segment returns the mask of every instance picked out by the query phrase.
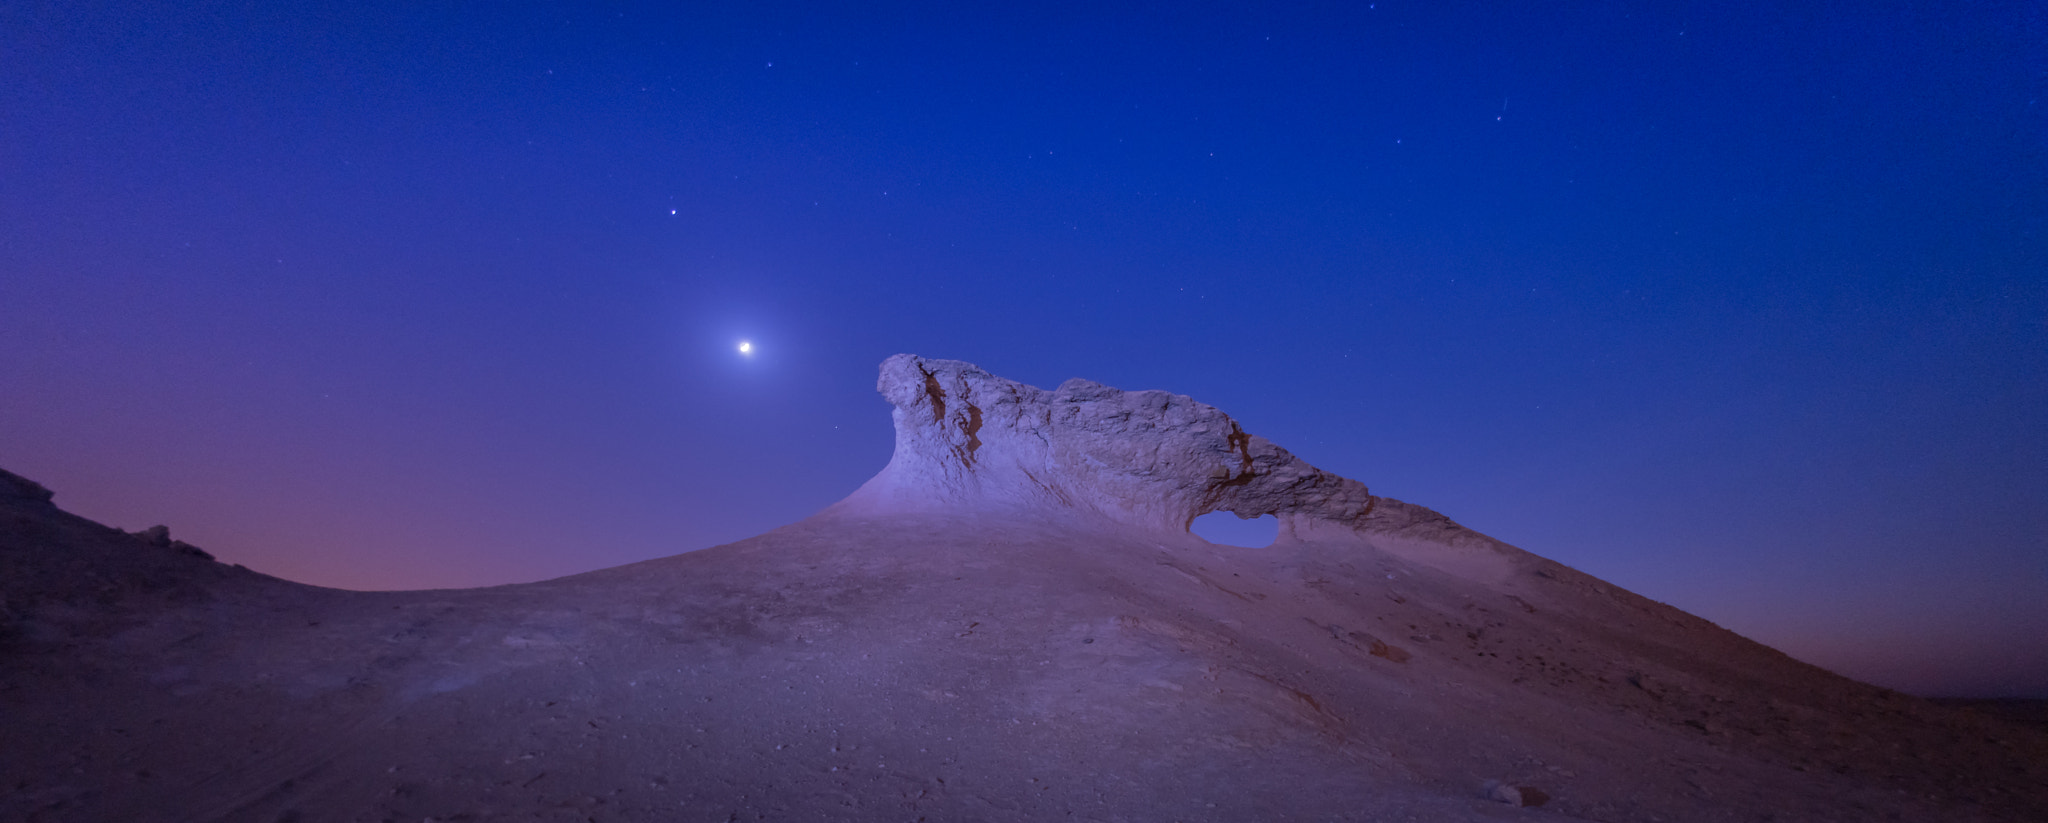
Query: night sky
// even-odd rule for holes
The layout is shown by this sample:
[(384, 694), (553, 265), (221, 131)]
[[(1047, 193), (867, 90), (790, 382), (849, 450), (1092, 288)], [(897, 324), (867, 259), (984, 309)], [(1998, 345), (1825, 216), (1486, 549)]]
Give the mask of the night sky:
[(2048, 8), (2037, 2), (1099, 5), (428, 4), (8, 2), (0, 18), (0, 466), (48, 484), (71, 511), (131, 530), (159, 523), (224, 560), (309, 584), (368, 589), (471, 586), (541, 579), (726, 543), (799, 519), (842, 497), (887, 463), (892, 436), (874, 367), (898, 351), (961, 360), (1048, 389), (1069, 377), (1192, 395), (1320, 466), (1846, 674), (1922, 694), (2048, 694)]

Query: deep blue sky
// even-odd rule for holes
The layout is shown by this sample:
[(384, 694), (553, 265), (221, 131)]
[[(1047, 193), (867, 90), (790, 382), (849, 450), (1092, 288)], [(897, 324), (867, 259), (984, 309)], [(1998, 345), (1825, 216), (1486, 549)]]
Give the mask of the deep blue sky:
[(846, 494), (887, 461), (891, 432), (873, 368), (896, 351), (966, 360), (1043, 387), (1073, 376), (1194, 395), (1318, 465), (1848, 674), (1913, 691), (2048, 696), (2048, 11), (2039, 3), (1426, 3), (930, 6), (720, 4), (116, 3), (0, 4), (0, 465), (51, 485), (71, 510), (132, 530), (161, 522), (225, 560), (300, 581), (355, 588), (464, 586), (539, 579), (729, 542), (800, 518)]

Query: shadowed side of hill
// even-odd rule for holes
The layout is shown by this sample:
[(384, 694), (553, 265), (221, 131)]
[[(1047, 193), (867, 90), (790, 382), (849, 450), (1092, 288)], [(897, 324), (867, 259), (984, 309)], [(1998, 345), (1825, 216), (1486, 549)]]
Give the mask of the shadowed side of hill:
[(63, 647), (71, 638), (104, 636), (136, 622), (149, 620), (166, 608), (209, 602), (227, 592), (246, 594), (261, 590), (313, 590), (239, 567), (217, 563), (205, 551), (170, 537), (168, 529), (160, 526), (137, 533), (122, 532), (62, 511), (53, 503), (53, 492), (30, 480), (0, 469), (0, 561), (0, 648), (31, 650)]

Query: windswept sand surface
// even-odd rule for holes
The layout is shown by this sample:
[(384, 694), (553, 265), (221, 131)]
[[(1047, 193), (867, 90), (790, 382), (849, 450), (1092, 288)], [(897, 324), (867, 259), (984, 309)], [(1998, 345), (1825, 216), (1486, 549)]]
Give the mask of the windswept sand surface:
[[(2048, 733), (1977, 710), (1947, 707), (1834, 676), (1692, 617), (1325, 474), (1162, 393), (1022, 395), (1024, 414), (984, 410), (992, 383), (949, 383), (965, 364), (921, 360), (931, 402), (897, 398), (898, 458), (848, 503), (783, 529), (726, 546), (552, 581), (475, 590), (363, 593), (313, 588), (218, 564), (176, 543), (122, 533), (58, 511), (37, 485), (0, 474), (0, 821), (297, 821), (1170, 820), (2033, 821), (2048, 819)], [(1107, 408), (1088, 431), (1149, 454), (1135, 485), (1211, 447), (1236, 463), (1165, 478), (1198, 509), (1220, 489), (1290, 518), (1279, 542), (1261, 550), (1218, 546), (1113, 507), (976, 505), (975, 488), (1014, 488), (1047, 500), (1078, 500), (1089, 491), (1060, 470), (1062, 396)], [(1145, 421), (1144, 411), (1203, 438), (1159, 447), (1141, 427), (1100, 435), (1103, 421)], [(908, 478), (953, 484), (946, 505), (921, 505)], [(1526, 787), (1527, 809), (1489, 798), (1491, 783)], [(1030, 470), (1030, 485), (981, 477), (1012, 465)]]
[[(821, 518), (715, 549), (549, 582), (466, 591), (351, 593), (293, 585), (155, 546), (14, 497), (0, 516), (7, 613), (0, 723), (0, 818), (11, 820), (1423, 820), (2041, 820), (2048, 742), (2041, 733), (1834, 677), (1689, 617), (1567, 572), (1481, 587), (1387, 553), (1329, 554), (1309, 544), (1249, 550), (1026, 521)], [(1489, 779), (1536, 786), (1554, 799), (1526, 810), (1481, 798)]]

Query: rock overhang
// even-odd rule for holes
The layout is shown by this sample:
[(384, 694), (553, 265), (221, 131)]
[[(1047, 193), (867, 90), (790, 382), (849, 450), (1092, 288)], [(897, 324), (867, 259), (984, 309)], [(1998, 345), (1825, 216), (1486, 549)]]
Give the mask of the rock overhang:
[(1194, 518), (1219, 510), (1245, 517), (1277, 516), (1283, 540), (1314, 533), (1349, 533), (1363, 527), (1378, 502), (1363, 483), (1320, 470), (1264, 438), (1248, 433), (1225, 412), (1186, 396), (1163, 391), (1126, 391), (1076, 377), (1049, 391), (1000, 377), (970, 363), (900, 354), (882, 362), (876, 388), (891, 405), (897, 443), (888, 467), (840, 505), (841, 510), (1030, 509), (1085, 513), (1139, 528), (1185, 531)]

